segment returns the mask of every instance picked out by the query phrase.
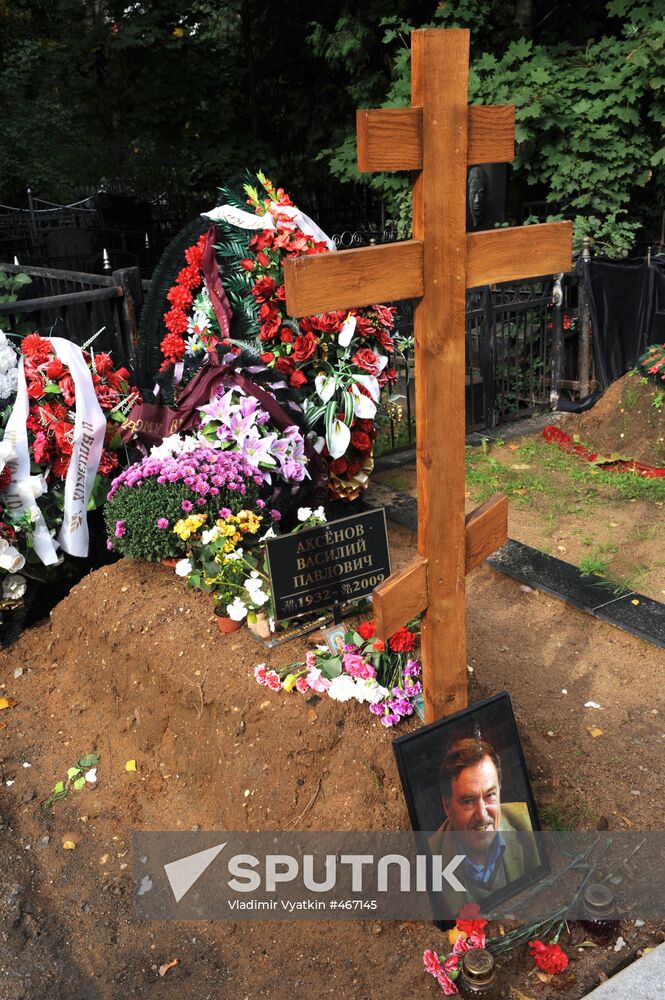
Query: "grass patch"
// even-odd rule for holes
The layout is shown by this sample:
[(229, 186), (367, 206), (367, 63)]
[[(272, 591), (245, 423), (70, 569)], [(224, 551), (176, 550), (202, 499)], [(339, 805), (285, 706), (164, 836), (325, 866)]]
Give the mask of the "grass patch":
[(497, 491), (506, 492), (511, 502), (525, 507), (532, 503), (535, 494), (546, 495), (559, 513), (575, 513), (579, 505), (591, 505), (600, 499), (626, 501), (636, 500), (655, 503), (665, 503), (665, 479), (645, 479), (633, 473), (616, 473), (605, 471), (566, 453), (542, 440), (528, 438), (506, 459), (503, 455), (499, 461), (485, 442), (478, 448), (467, 447), (466, 468), (467, 487), (475, 500), (481, 502)]

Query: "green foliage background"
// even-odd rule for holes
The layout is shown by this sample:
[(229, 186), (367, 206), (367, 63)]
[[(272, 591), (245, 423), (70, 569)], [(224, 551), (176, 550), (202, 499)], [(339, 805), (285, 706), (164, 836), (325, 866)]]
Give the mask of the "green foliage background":
[(257, 0), (128, 2), (121, 0), (0, 0), (0, 112), (3, 134), (0, 146), (0, 202), (23, 202), (27, 185), (46, 199), (66, 199), (78, 187), (95, 186), (103, 175), (143, 192), (167, 189), (210, 201), (220, 183), (233, 182), (246, 169), (262, 168), (325, 217), (325, 205), (336, 200), (361, 220), (366, 187), (384, 197), (403, 234), (410, 228), (407, 178), (398, 174), (361, 178), (355, 167), (355, 107), (409, 104), (409, 31), (415, 27), (467, 26), (472, 32), (470, 101), (516, 104), (518, 148), (509, 188), (509, 214), (518, 222), (521, 201), (547, 199), (554, 217), (574, 218), (576, 239), (591, 234), (607, 253), (625, 254), (643, 225), (657, 239), (663, 207), (665, 24), (662, 0), (612, 0), (581, 3), (570, 0), (446, 0), (386, 0), (261, 3)]

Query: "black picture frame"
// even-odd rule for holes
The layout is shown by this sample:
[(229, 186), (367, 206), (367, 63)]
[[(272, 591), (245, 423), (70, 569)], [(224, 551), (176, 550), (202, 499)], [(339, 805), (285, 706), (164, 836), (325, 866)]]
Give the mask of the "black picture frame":
[[(500, 790), (501, 817), (510, 807), (525, 820), (516, 839), (538, 833), (541, 828), (509, 693), (504, 691), (454, 714), (417, 729), (393, 740), (393, 749), (412, 827), (415, 832), (421, 849), (430, 856), (434, 853), (436, 838), (446, 823), (446, 813), (443, 805), (439, 771), (447, 750), (458, 740), (466, 738), (480, 739), (492, 745), (499, 756), (502, 775)], [(483, 898), (483, 912), (489, 912), (547, 874), (550, 869), (542, 838), (535, 836), (533, 840), (533, 855), (537, 860), (522, 874)], [(450, 927), (455, 917), (451, 912), (449, 920), (437, 921), (441, 927)]]

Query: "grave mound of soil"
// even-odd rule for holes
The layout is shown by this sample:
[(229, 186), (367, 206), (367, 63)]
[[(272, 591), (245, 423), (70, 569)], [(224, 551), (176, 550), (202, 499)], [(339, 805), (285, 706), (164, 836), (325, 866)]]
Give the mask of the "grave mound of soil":
[[(5, 820), (0, 843), (0, 865), (5, 874), (0, 900), (0, 963), (6, 1000), (44, 994), (55, 1000), (127, 995), (138, 998), (239, 998), (323, 996), (379, 1000), (440, 993), (422, 971), (423, 948), (448, 943), (433, 925), (374, 921), (137, 923), (133, 917), (131, 833), (135, 830), (401, 830), (409, 826), (390, 741), (417, 721), (387, 732), (363, 705), (271, 692), (254, 683), (252, 668), (267, 652), (247, 631), (220, 637), (207, 598), (188, 589), (166, 567), (122, 561), (86, 576), (52, 612), (50, 621), (27, 631), (0, 659), (3, 692), (18, 702), (0, 718), (0, 811)], [(569, 747), (584, 748), (590, 782), (597, 782), (610, 746), (626, 758), (610, 792), (599, 782), (584, 789), (594, 807), (592, 826), (603, 808), (614, 823), (641, 804), (627, 793), (638, 767), (624, 743), (623, 718), (606, 711), (607, 744), (600, 751), (586, 733), (583, 702), (592, 695), (617, 705), (616, 664), (630, 660), (645, 682), (630, 689), (653, 690), (654, 654), (636, 650), (634, 637), (613, 638), (587, 672), (577, 656), (577, 681), (562, 658), (562, 645), (584, 651), (575, 634), (602, 644), (598, 622), (582, 628), (575, 614), (484, 569), (476, 572), (470, 591), (471, 700), (477, 700), (510, 685), (539, 805), (559, 799), (567, 787), (578, 804), (580, 756)], [(622, 929), (629, 948), (621, 955), (571, 952), (576, 983), (563, 994), (570, 1000), (581, 996), (625, 955), (654, 942), (653, 930)], [(99, 753), (98, 783), (42, 809), (43, 801), (81, 755)], [(522, 952), (501, 960), (502, 975), (528, 993), (531, 962)], [(407, 563), (415, 551), (410, 531), (390, 527), (393, 567)], [(273, 665), (301, 659), (312, 638), (293, 642), (270, 653)], [(654, 761), (662, 751), (649, 705), (635, 704), (634, 710), (654, 734)], [(574, 697), (554, 722), (551, 703), (565, 682)], [(642, 746), (635, 751), (651, 767), (644, 779), (644, 804), (653, 802), (649, 780), (659, 772)], [(549, 664), (536, 688), (525, 679), (536, 656)], [(74, 851), (61, 848), (66, 832), (81, 836)], [(601, 664), (613, 666), (605, 682), (595, 675)], [(180, 962), (160, 977), (160, 967), (176, 959)], [(561, 739), (560, 752), (551, 738), (553, 725)], [(563, 995), (544, 987), (540, 999)], [(124, 769), (128, 760), (136, 760), (136, 772)], [(544, 627), (559, 640), (543, 640)]]
[(586, 413), (566, 415), (559, 424), (567, 433), (578, 436), (581, 442), (601, 454), (615, 454), (656, 467), (665, 467), (665, 385), (661, 387), (637, 374), (628, 373), (611, 385), (592, 409)]

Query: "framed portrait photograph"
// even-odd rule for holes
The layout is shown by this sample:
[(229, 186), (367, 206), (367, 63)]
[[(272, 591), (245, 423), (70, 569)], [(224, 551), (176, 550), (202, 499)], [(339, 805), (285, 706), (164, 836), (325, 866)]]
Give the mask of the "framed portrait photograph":
[(548, 870), (547, 858), (536, 834), (540, 826), (508, 691), (502, 693), (394, 740), (393, 746), (412, 826), (425, 853), (441, 858), (442, 867), (456, 859), (455, 876), (468, 894), (462, 897), (445, 883), (442, 890), (446, 905), (438, 898), (435, 914), (445, 920), (453, 920), (461, 903), (477, 902), (485, 914), (543, 876)]

